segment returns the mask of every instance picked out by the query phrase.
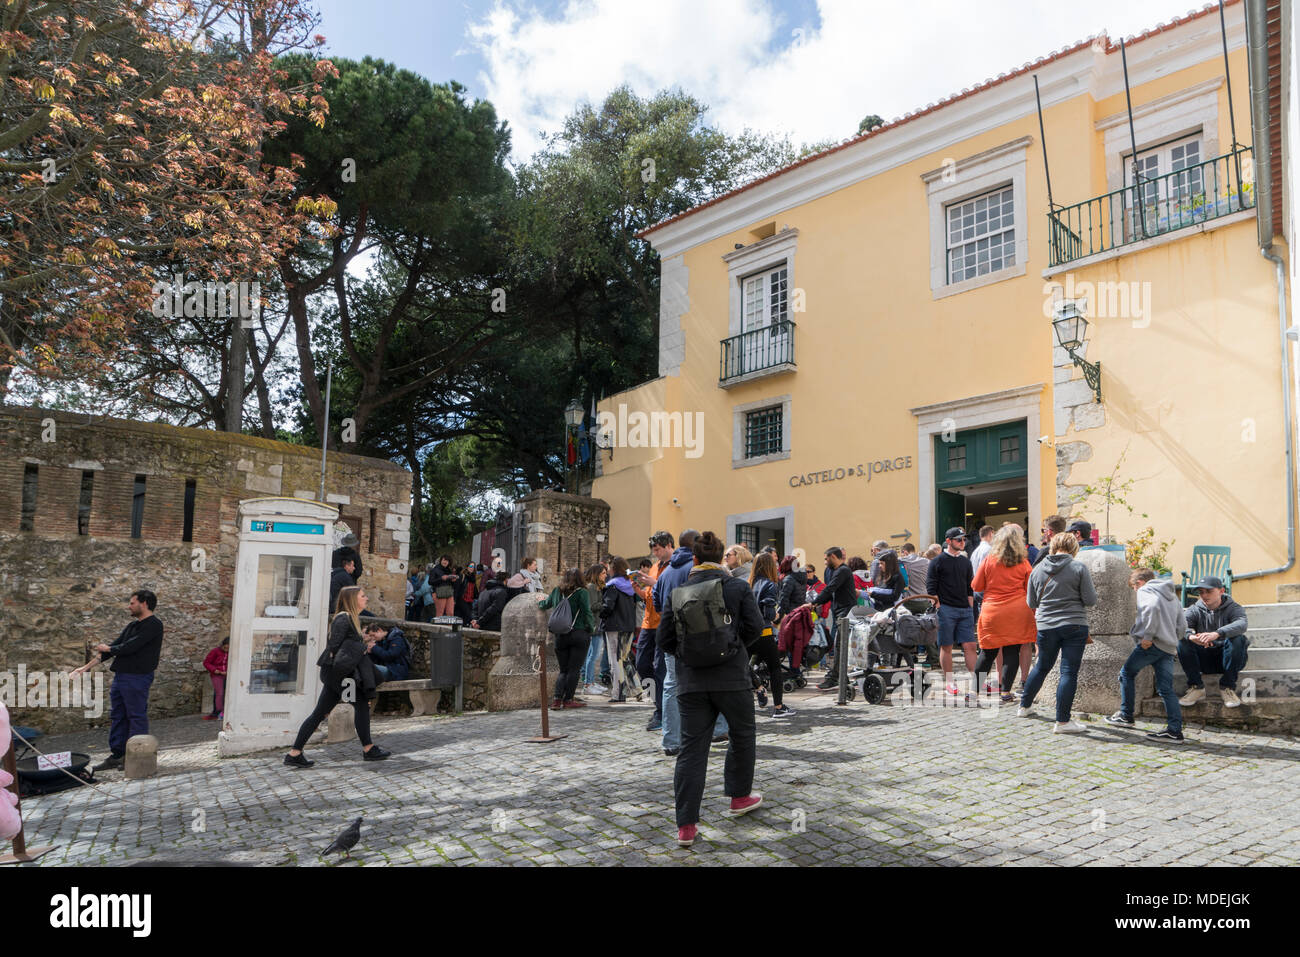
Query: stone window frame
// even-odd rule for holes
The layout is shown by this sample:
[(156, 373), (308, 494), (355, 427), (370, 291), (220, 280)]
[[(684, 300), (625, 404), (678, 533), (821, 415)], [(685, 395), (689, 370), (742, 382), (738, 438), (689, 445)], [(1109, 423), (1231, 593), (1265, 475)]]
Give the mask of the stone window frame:
[(784, 530), (784, 538), (787, 554), (794, 554), (794, 506), (783, 506), (727, 515), (725, 520), (726, 528), (726, 543), (734, 543), (737, 539), (737, 526), (779, 519), (783, 520)]
[[(791, 458), (792, 439), (791, 394), (765, 398), (733, 406), (732, 461), (732, 469), (738, 469)], [(750, 412), (780, 405), (782, 409), (782, 451), (746, 459), (746, 414)]]
[(745, 280), (759, 273), (784, 266), (786, 270), (786, 286), (788, 294), (787, 318), (794, 320), (793, 301), (796, 288), (795, 259), (799, 229), (787, 227), (767, 238), (740, 249), (725, 254), (721, 257), (728, 266), (728, 338), (738, 335), (743, 331), (743, 285)]
[[(1033, 138), (1026, 136), (924, 173), (920, 177), (926, 185), (930, 230), (930, 282), (932, 299), (936, 300), (1026, 274), (1028, 262), (1028, 201), (1026, 183), (1028, 150)], [(948, 235), (947, 208), (954, 204), (972, 199), (1009, 185), (1013, 188), (1013, 227), (1015, 235), (1015, 265), (956, 283), (947, 282)]]

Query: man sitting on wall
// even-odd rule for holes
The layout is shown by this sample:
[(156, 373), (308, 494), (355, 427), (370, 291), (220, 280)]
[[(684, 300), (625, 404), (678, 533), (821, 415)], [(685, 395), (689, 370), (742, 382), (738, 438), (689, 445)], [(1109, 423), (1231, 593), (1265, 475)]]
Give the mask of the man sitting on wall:
[(405, 680), (409, 677), (410, 665), (410, 647), (401, 629), (395, 627), (390, 630), (379, 624), (369, 624), (364, 627), (365, 637), (374, 643), (368, 653), (374, 663), (373, 667), (380, 682)]
[(1227, 594), (1222, 579), (1208, 575), (1196, 585), (1200, 599), (1186, 611), (1187, 635), (1178, 642), (1178, 657), (1188, 680), (1188, 692), (1179, 700), (1182, 706), (1191, 706), (1205, 698), (1202, 674), (1220, 674), (1220, 691), (1225, 707), (1237, 707), (1242, 703), (1236, 692), (1237, 677), (1247, 661), (1249, 642), (1245, 634), (1248, 626), (1246, 611)]

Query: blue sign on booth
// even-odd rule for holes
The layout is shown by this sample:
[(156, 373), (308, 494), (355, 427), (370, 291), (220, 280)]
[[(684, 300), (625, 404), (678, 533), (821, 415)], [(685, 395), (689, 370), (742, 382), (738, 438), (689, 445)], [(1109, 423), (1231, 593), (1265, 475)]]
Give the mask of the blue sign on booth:
[(313, 524), (251, 520), (250, 525), (250, 532), (294, 534), (311, 534), (324, 535), (324, 526), (320, 524)]

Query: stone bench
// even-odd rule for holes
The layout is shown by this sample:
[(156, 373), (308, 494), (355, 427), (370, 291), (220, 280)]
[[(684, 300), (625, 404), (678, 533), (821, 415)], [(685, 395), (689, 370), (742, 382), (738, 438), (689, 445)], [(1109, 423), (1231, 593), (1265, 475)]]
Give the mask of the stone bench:
[(418, 716), (436, 713), (442, 690), (430, 679), (408, 679), (383, 682), (376, 686), (376, 692), (408, 692), (414, 716)]

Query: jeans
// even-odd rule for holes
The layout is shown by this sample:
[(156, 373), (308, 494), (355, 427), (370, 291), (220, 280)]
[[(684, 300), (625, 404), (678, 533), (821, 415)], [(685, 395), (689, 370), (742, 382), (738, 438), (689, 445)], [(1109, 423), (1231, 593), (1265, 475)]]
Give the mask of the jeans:
[[(669, 654), (662, 654), (665, 670), (662, 686), (662, 748), (666, 750), (674, 750), (682, 747), (681, 734), (681, 720), (677, 700), (676, 658)], [(730, 733), (726, 717), (720, 713), (715, 724), (714, 737)]]
[(391, 673), (390, 669), (386, 666), (378, 663), (373, 663), (371, 667), (373, 668), (378, 683), (386, 682), (390, 679)]
[(115, 673), (111, 685), (110, 695), (111, 717), (109, 740), (110, 751), (113, 756), (121, 757), (125, 755), (126, 744), (129, 737), (148, 734), (149, 730), (147, 711), (149, 690), (154, 678), (154, 673), (143, 674)]
[(1087, 625), (1070, 625), (1038, 632), (1037, 639), (1039, 654), (1025, 682), (1020, 705), (1026, 708), (1031, 706), (1048, 673), (1056, 663), (1057, 657), (1061, 656), (1061, 666), (1056, 698), (1056, 722), (1068, 723), (1077, 684), (1078, 672), (1087, 642), (1088, 630)]
[[(322, 687), (321, 693), (314, 711), (301, 725), (291, 750), (302, 751), (308, 739), (330, 712), (341, 700), (341, 687), (337, 689), (327, 685)], [(371, 744), (369, 702), (357, 693), (355, 700), (351, 702), (354, 712), (354, 724), (363, 747)]]
[(1134, 681), (1138, 673), (1149, 664), (1154, 669), (1156, 687), (1165, 704), (1169, 731), (1181, 732), (1182, 726), (1181, 708), (1178, 697), (1173, 691), (1173, 662), (1175, 656), (1161, 650), (1153, 644), (1148, 650), (1137, 645), (1119, 671), (1121, 699), (1120, 714), (1131, 721), (1134, 716)]
[(590, 644), (590, 636), (588, 632), (575, 628), (567, 634), (555, 636), (555, 652), (560, 669), (555, 682), (553, 699), (563, 701), (569, 701), (573, 699), (579, 682), (581, 669)]
[(1189, 688), (1202, 686), (1202, 674), (1221, 674), (1219, 685), (1221, 689), (1236, 689), (1238, 674), (1247, 661), (1249, 641), (1242, 635), (1233, 638), (1221, 639), (1208, 647), (1198, 645), (1185, 638), (1178, 641), (1178, 658), (1187, 677)]
[(724, 793), (730, 797), (746, 797), (752, 792), (756, 752), (753, 698), (750, 690), (713, 692), (692, 692), (675, 696), (682, 723), (682, 743), (674, 774), (674, 790), (677, 826), (681, 827), (697, 823), (704, 789), (712, 727), (720, 716), (727, 715), (732, 729), (724, 766)]
[(655, 704), (655, 719), (662, 718), (662, 687), (665, 676), (662, 653), (656, 648), (656, 629), (642, 628), (639, 634), (636, 650), (636, 672), (642, 680), (653, 680), (653, 685)]
[[(604, 658), (605, 640), (603, 632), (591, 635), (588, 651), (582, 673), (582, 680), (589, 685), (595, 683), (598, 676), (605, 669), (600, 665)], [(596, 669), (600, 667), (600, 672)]]
[(635, 679), (634, 664), (627, 659), (631, 650), (632, 632), (605, 631), (606, 650), (609, 661), (611, 680), (609, 693), (611, 701), (626, 701), (627, 690), (631, 690), (634, 694), (639, 687)]

